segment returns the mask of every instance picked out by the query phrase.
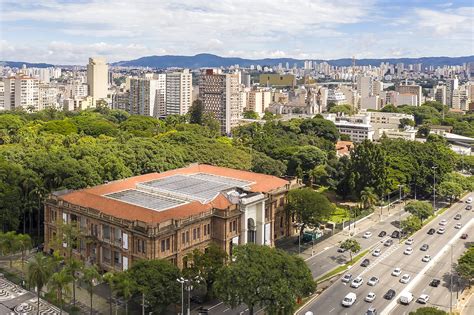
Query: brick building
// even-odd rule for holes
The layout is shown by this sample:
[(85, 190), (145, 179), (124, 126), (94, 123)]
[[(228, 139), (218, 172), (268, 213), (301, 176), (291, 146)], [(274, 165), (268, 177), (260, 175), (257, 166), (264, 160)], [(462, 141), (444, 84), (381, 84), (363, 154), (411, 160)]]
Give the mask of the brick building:
[(231, 255), (233, 246), (250, 242), (264, 245), (273, 246), (276, 239), (296, 233), (292, 219), (285, 214), (284, 208), (287, 192), (299, 183), (267, 175), (207, 165), (194, 164), (188, 167), (160, 173), (152, 173), (116, 181), (90, 188), (74, 191), (62, 191), (51, 194), (45, 204), (45, 249), (50, 250), (50, 242), (57, 233), (58, 220), (69, 223), (75, 221), (89, 241), (81, 240), (73, 254), (89, 263), (97, 264), (104, 270), (126, 270), (138, 259), (167, 259), (181, 268), (187, 263), (186, 255), (196, 249), (205, 250), (213, 241)]

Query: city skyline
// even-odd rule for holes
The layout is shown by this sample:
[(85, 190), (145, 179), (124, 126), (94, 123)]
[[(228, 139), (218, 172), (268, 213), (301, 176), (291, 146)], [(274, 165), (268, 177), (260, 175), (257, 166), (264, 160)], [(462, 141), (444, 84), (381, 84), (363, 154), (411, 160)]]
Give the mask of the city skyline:
[(35, 2), (2, 0), (2, 19), (4, 26), (0, 41), (1, 60), (8, 60), (62, 64), (84, 64), (89, 56), (102, 56), (111, 62), (126, 60), (152, 55), (190, 55), (206, 52), (228, 57), (238, 57), (255, 59), (264, 58), (288, 57), (300, 59), (334, 59), (354, 56), (358, 58), (388, 58), (434, 56), (465, 56), (474, 54), (473, 40), (474, 8), (471, 1), (400, 1), (395, 5), (387, 1), (334, 1), (330, 4), (320, 1), (285, 1), (277, 5), (272, 1), (224, 1), (213, 3), (197, 0), (190, 4), (186, 1), (177, 0), (170, 3), (151, 3), (147, 1), (134, 2), (133, 6), (127, 1), (76, 1), (54, 0)]

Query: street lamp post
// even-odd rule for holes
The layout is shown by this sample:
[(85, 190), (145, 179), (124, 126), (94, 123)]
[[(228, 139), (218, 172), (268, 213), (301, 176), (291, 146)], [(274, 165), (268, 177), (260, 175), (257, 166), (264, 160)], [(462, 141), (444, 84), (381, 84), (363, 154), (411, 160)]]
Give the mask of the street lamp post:
[[(401, 238), (402, 233), (401, 226), (401, 210), (399, 213), (399, 242), (401, 242), (402, 236)], [(399, 189), (399, 197), (401, 203), (402, 200), (402, 188), (404, 185), (402, 184), (400, 184), (398, 185)]]
[(191, 292), (193, 289), (193, 282), (199, 283), (204, 279), (201, 277), (197, 276), (193, 279), (186, 279), (182, 277), (178, 278), (176, 281), (180, 283), (182, 288), (181, 293), (182, 293), (181, 300), (181, 314), (184, 315), (184, 291), (185, 289), (188, 293), (187, 306), (187, 315), (191, 315), (191, 309), (190, 296)]
[(177, 283), (178, 281), (181, 285), (181, 290), (182, 288), (181, 293), (182, 293), (181, 300), (181, 315), (184, 315), (184, 287), (185, 279), (182, 277), (181, 277), (177, 279)]
[(433, 172), (433, 208), (436, 213), (436, 172), (437, 166), (432, 166)]
[(451, 243), (450, 250), (451, 262), (450, 279), (450, 313), (452, 313), (453, 295), (452, 293), (453, 289), (453, 252), (452, 248), (453, 246)]

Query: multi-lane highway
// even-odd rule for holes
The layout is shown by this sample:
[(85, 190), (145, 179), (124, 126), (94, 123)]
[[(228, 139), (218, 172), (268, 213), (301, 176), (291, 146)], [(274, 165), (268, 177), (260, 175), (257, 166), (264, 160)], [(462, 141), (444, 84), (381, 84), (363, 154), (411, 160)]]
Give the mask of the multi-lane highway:
[[(337, 282), (326, 290), (317, 298), (301, 309), (297, 314), (304, 314), (309, 310), (316, 314), (365, 314), (370, 306), (376, 308), (379, 314), (408, 314), (409, 311), (421, 306), (416, 300), (422, 293), (430, 295), (429, 304), (449, 310), (450, 301), (449, 282), (449, 271), (451, 267), (451, 247), (454, 262), (462, 253), (466, 244), (474, 239), (471, 234), (466, 240), (459, 239), (462, 233), (468, 233), (474, 222), (474, 212), (465, 210), (466, 202), (458, 202), (419, 231), (413, 237), (414, 241), (412, 245), (399, 244), (396, 239), (393, 245), (386, 247), (381, 242), (386, 238), (377, 238), (378, 232), (374, 230), (371, 239), (377, 241), (380, 245), (375, 247), (381, 249), (380, 257), (373, 257), (370, 252), (366, 257), (372, 261), (368, 267), (355, 266), (349, 271), (354, 277), (361, 276), (365, 283), (358, 288), (351, 288), (350, 283)], [(408, 306), (402, 305), (398, 302), (400, 294), (405, 291), (411, 291), (415, 298)], [(340, 302), (350, 291), (357, 294), (357, 301), (350, 307), (343, 307)], [(438, 229), (442, 219), (446, 220), (446, 230), (444, 234), (426, 234), (430, 228)], [(390, 289), (395, 290), (396, 294), (392, 300), (387, 300), (382, 297)], [(376, 299), (370, 303), (363, 301), (370, 291), (376, 293)], [(379, 283), (374, 286), (368, 286), (367, 282), (373, 275), (380, 279)], [(442, 281), (437, 288), (430, 287), (429, 283), (434, 277)], [(400, 279), (403, 274), (408, 274), (411, 278), (407, 284), (401, 283)], [(390, 274), (396, 267), (401, 268), (401, 275), (397, 277)], [(423, 255), (430, 255), (433, 259), (428, 262), (422, 262)], [(403, 254), (407, 247), (413, 247), (413, 253), (409, 255)], [(421, 251), (420, 247), (424, 244), (430, 245), (427, 251)], [(456, 223), (462, 223), (461, 229), (454, 228)], [(453, 219), (458, 212), (462, 217), (458, 220)], [(391, 229), (386, 232), (391, 233)]]

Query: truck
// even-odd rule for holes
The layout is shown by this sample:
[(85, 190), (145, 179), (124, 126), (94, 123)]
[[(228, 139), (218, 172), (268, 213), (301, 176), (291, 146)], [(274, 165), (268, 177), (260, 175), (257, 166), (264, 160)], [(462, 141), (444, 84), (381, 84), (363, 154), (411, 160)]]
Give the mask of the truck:
[(408, 305), (414, 298), (412, 293), (410, 292), (402, 292), (402, 293), (399, 299), (400, 303), (403, 304)]

